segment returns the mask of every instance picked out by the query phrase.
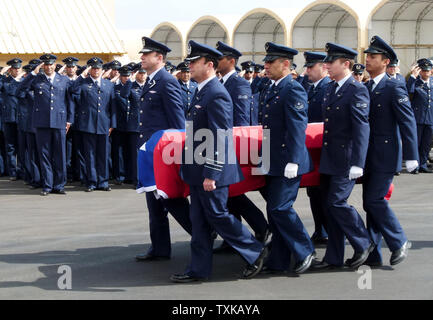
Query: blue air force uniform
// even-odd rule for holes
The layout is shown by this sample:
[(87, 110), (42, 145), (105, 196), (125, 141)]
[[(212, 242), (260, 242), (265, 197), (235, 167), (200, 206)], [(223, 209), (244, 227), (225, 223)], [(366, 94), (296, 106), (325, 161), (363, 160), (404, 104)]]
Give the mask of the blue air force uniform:
[[(74, 90), (73, 94), (76, 96), (77, 104), (76, 111), (77, 115), (75, 128), (80, 131), (82, 152), (85, 163), (85, 182), (88, 192), (98, 189), (109, 191), (110, 189), (108, 184), (109, 176), (108, 158), (109, 154), (108, 147), (109, 128), (116, 128), (116, 116), (114, 104), (114, 86), (109, 80), (103, 79), (92, 79), (89, 75), (86, 79), (81, 76), (74, 83)], [(94, 68), (102, 68), (102, 60), (98, 58), (91, 58), (87, 64)]]
[[(137, 148), (140, 148), (156, 131), (171, 129), (185, 129), (185, 116), (180, 85), (174, 77), (163, 67), (152, 74), (148, 74), (148, 78), (141, 94), (139, 106), (139, 136)], [(179, 224), (191, 235), (191, 222), (189, 216), (189, 204), (188, 200), (183, 198), (173, 199), (156, 199), (154, 192), (146, 192), (146, 197), (149, 214), (149, 219), (151, 246), (146, 253), (137, 255), (136, 259), (140, 261), (162, 257), (168, 259), (171, 255), (171, 244), (169, 228), (169, 223), (167, 215), (169, 211)], [(163, 44), (147, 37), (143, 37), (143, 48), (139, 53), (146, 54), (152, 52), (158, 52), (165, 55), (172, 50)]]
[[(412, 108), (415, 116), (417, 127), (418, 145), (420, 165), (419, 171), (423, 172), (430, 172), (427, 166), (427, 162), (431, 146), (433, 134), (433, 77), (429, 77), (427, 81), (422, 80), (421, 77), (415, 78), (411, 76), (408, 80), (407, 85), (408, 90), (411, 97)], [(423, 70), (432, 70), (433, 65), (431, 61), (427, 59), (420, 59), (418, 62), (419, 67)]]
[[(74, 105), (70, 97), (71, 84), (68, 78), (55, 73), (49, 78), (44, 75), (32, 73), (27, 76), (22, 83), (21, 89), (25, 91), (28, 90), (34, 92), (34, 104), (32, 120), (33, 125), (36, 129), (36, 138), (41, 168), (41, 172), (43, 188), (42, 195), (46, 195), (50, 192), (64, 192), (64, 187), (66, 183), (66, 123), (73, 123), (74, 117)], [(53, 64), (57, 58), (56, 56), (47, 54), (39, 58), (46, 64)]]
[[(269, 130), (271, 136), (267, 137), (264, 133), (263, 143), (270, 143), (270, 158), (269, 171), (266, 176), (265, 196), (267, 203), (267, 211), (269, 224), (273, 235), (272, 239), (270, 256), (266, 264), (270, 269), (279, 270), (286, 270), (290, 267), (291, 253), (295, 260), (295, 272), (300, 273), (305, 271), (311, 264), (314, 247), (305, 228), (293, 206), (297, 196), (302, 175), (308, 173), (314, 168), (305, 143), (305, 132), (308, 121), (308, 105), (306, 92), (298, 82), (289, 74), (275, 82), (265, 93), (260, 118), (264, 130)], [(299, 52), (294, 49), (267, 42), (265, 64), (272, 63), (278, 58), (291, 59)], [(297, 174), (287, 179), (285, 169), (290, 165), (297, 165)]]
[[(327, 225), (325, 209), (323, 205), (323, 196), (319, 185), (314, 187), (307, 187), (307, 194), (310, 200), (310, 205), (315, 225), (315, 230), (312, 236), (313, 243), (322, 244), (326, 243), (327, 233)], [(322, 122), (324, 121), (322, 106), (323, 100), (327, 86), (331, 82), (330, 78), (327, 76), (318, 81), (318, 83), (309, 85), (307, 93), (308, 97), (308, 123)], [(318, 63), (322, 63), (326, 56), (326, 53), (316, 52), (305, 52), (304, 55), (306, 62), (304, 66), (308, 68), (314, 67)]]
[[(398, 250), (408, 241), (397, 218), (389, 205), (389, 201), (383, 199), (387, 194), (395, 173), (401, 171), (402, 159), (409, 160), (418, 160), (417, 150), (416, 125), (414, 115), (409, 100), (408, 94), (403, 82), (389, 77), (385, 72), (366, 84), (369, 91), (371, 99), (369, 119), (370, 125), (370, 139), (366, 165), (366, 171), (363, 180), (363, 205), (367, 215), (367, 227), (372, 240), (376, 246), (366, 262), (373, 263), (382, 263), (381, 246), (382, 235), (392, 253)], [(378, 36), (374, 36), (371, 41), (370, 46), (364, 53), (380, 53), (391, 59), (395, 59), (396, 55), (392, 48)]]
[[(113, 156), (113, 173), (116, 179), (120, 179), (132, 184), (135, 186), (137, 183), (137, 159), (139, 132), (140, 125), (139, 118), (140, 118), (139, 109), (140, 100), (144, 86), (144, 83), (140, 85), (137, 81), (132, 82), (129, 80), (124, 84), (120, 83), (115, 86), (116, 116), (117, 114), (117, 128), (113, 140), (113, 150), (121, 149), (124, 167), (123, 177), (119, 176), (120, 170), (118, 168), (118, 160)], [(130, 74), (130, 71), (126, 70), (129, 67), (123, 67), (119, 69), (121, 76), (126, 76)], [(142, 68), (139, 72), (145, 72)]]
[[(217, 78), (213, 76), (200, 85), (192, 105), (187, 114), (187, 134), (184, 153), (184, 163), (181, 167), (181, 176), (185, 182), (189, 184), (191, 193), (191, 219), (192, 223), (191, 262), (186, 271), (187, 277), (198, 278), (206, 278), (210, 276), (212, 267), (212, 249), (213, 241), (211, 233), (213, 229), (237, 251), (251, 266), (259, 258), (264, 247), (248, 230), (241, 222), (228, 212), (227, 206), (228, 192), (229, 185), (239, 182), (243, 177), (240, 167), (237, 162), (232, 143), (232, 135), (219, 132), (216, 130), (229, 130), (233, 128), (233, 105), (229, 95)], [(208, 148), (201, 155), (205, 164), (200, 164), (193, 155), (201, 142), (193, 140), (195, 133), (202, 129), (211, 130), (215, 139), (213, 148)], [(222, 54), (211, 47), (190, 41), (191, 52), (187, 59), (196, 60), (205, 55), (210, 56), (217, 60)], [(203, 185), (205, 178), (216, 181), (216, 189), (212, 191), (205, 191)], [(221, 150), (225, 153), (220, 154)]]
[[(3, 129), (7, 155), (6, 162), (6, 166), (10, 177), (15, 178), (21, 178), (22, 173), (21, 168), (21, 164), (18, 160), (17, 164), (18, 146), (18, 140), (17, 117), (18, 99), (17, 90), (20, 84), (19, 80), (14, 79), (11, 75), (3, 79), (2, 90), (2, 98), (3, 102), (2, 117)], [(20, 69), (22, 65), (22, 59), (16, 58), (6, 62), (11, 68)]]
[[(234, 68), (220, 80), (223, 84), (230, 96), (233, 104), (233, 126), (237, 127), (242, 126), (251, 126), (251, 109), (253, 102), (252, 90), (249, 82), (242, 77), (241, 78)], [(231, 214), (232, 214), (240, 220), (242, 216), (254, 230), (256, 238), (262, 241), (265, 240), (268, 227), (266, 220), (261, 210), (244, 194), (239, 196), (229, 198), (227, 206)], [(218, 40), (216, 48), (219, 51), (225, 56), (231, 57), (237, 60), (243, 55), (239, 51)], [(224, 248), (224, 242), (221, 248)]]
[[(0, 176), (6, 175), (6, 151), (4, 137), (3, 129), (2, 118), (3, 100), (2, 95), (3, 82), (5, 77), (2, 75), (0, 75)], [(2, 68), (0, 66), (0, 72)]]
[[(181, 87), (182, 98), (185, 112), (187, 112), (187, 111), (191, 105), (192, 101), (193, 98), (197, 89), (197, 84), (195, 81), (189, 80), (188, 83), (184, 83), (180, 78), (178, 81)], [(189, 65), (187, 62), (181, 62), (177, 67), (176, 69), (181, 72), (190, 72)]]
[[(355, 80), (350, 74), (345, 78), (341, 79), (340, 83), (334, 82), (329, 84), (323, 99), (324, 121), (324, 129), (323, 142), (319, 172), (321, 173), (321, 186), (325, 196), (328, 226), (328, 243), (326, 253), (321, 265), (343, 266), (344, 260), (345, 236), (355, 250), (354, 258), (357, 263), (365, 261), (368, 251), (371, 247), (371, 242), (367, 230), (361, 217), (354, 207), (347, 204), (347, 200), (352, 192), (356, 179), (350, 179), (349, 175), (353, 167), (364, 168), (367, 154), (369, 134), (370, 130), (368, 120), (370, 102), (367, 87)], [(355, 59), (357, 52), (344, 46), (328, 43), (326, 46), (327, 56), (324, 62), (330, 63), (339, 58)]]

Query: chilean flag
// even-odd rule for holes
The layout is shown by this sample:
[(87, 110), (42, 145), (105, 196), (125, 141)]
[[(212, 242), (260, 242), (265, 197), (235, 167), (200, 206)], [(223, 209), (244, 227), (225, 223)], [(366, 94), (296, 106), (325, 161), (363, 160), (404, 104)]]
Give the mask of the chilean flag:
[[(188, 197), (189, 193), (189, 186), (180, 178), (180, 170), (181, 156), (185, 141), (185, 130), (163, 130), (155, 133), (140, 149), (138, 155), (138, 168), (139, 184), (137, 188), (137, 193), (151, 192), (155, 192), (157, 197), (168, 198)], [(236, 150), (236, 154), (244, 176), (244, 180), (229, 187), (229, 196), (231, 197), (240, 195), (260, 188), (265, 186), (265, 176), (261, 175), (252, 175), (252, 169), (256, 166), (251, 155), (257, 155), (262, 144), (262, 126), (252, 126), (250, 127), (233, 127), (233, 133), (234, 145)], [(314, 164), (314, 170), (311, 172), (302, 176), (301, 187), (319, 186), (320, 182), (319, 168), (323, 134), (323, 123), (309, 123), (306, 132), (306, 145)], [(391, 185), (390, 190), (386, 198), (388, 201), (391, 196), (394, 186)], [(173, 163), (168, 164), (162, 160), (172, 157)], [(246, 155), (249, 157), (245, 160)], [(239, 152), (242, 148), (243, 152)]]

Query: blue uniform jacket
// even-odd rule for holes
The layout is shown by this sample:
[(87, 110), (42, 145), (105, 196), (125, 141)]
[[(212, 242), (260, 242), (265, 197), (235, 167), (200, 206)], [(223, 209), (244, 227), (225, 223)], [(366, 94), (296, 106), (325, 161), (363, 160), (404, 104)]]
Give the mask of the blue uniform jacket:
[(29, 74), (21, 83), (19, 90), (21, 92), (34, 91), (34, 105), (32, 117), (33, 125), (36, 128), (49, 128), (66, 129), (66, 122), (73, 123), (74, 119), (74, 112), (75, 106), (70, 96), (71, 83), (67, 77), (55, 74), (53, 86), (45, 75), (37, 75)]
[[(370, 141), (366, 169), (378, 172), (394, 173), (401, 171), (402, 153), (405, 160), (419, 160), (417, 145), (417, 132), (415, 120), (404, 83), (398, 80), (385, 76), (377, 85), (371, 93), (370, 113), (369, 117), (370, 125)], [(401, 141), (403, 145), (403, 151), (401, 145)]]
[(3, 105), (2, 114), (2, 119), (3, 123), (17, 123), (17, 114), (18, 98), (18, 94), (17, 90), (21, 83), (17, 81), (10, 76), (3, 79), (2, 90)]
[(269, 87), (263, 99), (263, 103), (261, 114), (261, 122), (264, 129), (270, 129), (270, 169), (268, 174), (272, 176), (284, 176), (285, 167), (289, 163), (293, 163), (298, 164), (298, 175), (306, 174), (313, 169), (313, 164), (305, 144), (306, 136), (305, 132), (308, 124), (308, 108), (307, 95), (305, 91), (299, 83), (293, 79), (290, 74), (280, 82), (276, 88), (274, 85)]
[(101, 79), (101, 85), (99, 89), (95, 84), (91, 77), (84, 78), (80, 76), (73, 84), (73, 93), (77, 102), (76, 111), (77, 115), (76, 120), (77, 122), (75, 128), (80, 131), (96, 134), (108, 134), (110, 128), (116, 128), (116, 117), (114, 99), (114, 85), (109, 80)]
[(317, 122), (323, 122), (323, 111), (322, 106), (325, 93), (327, 87), (331, 80), (329, 77), (324, 77), (319, 83), (316, 88), (312, 85), (308, 92), (308, 123)]
[(367, 154), (370, 130), (368, 119), (370, 107), (370, 98), (368, 90), (365, 85), (358, 82), (351, 76), (343, 85), (335, 95), (335, 91), (334, 82), (329, 83), (325, 94), (323, 103), (324, 117), (324, 129), (323, 142), (319, 172), (324, 174), (333, 175), (341, 175), (348, 176), (349, 170), (353, 165), (364, 169)]
[(20, 91), (19, 94), (18, 117), (18, 129), (24, 132), (35, 133), (35, 129), (33, 123), (32, 117), (34, 104), (34, 90), (29, 90), (27, 91)]
[(152, 80), (148, 81), (143, 89), (140, 101), (140, 138), (146, 141), (156, 132), (160, 130), (175, 129), (185, 129), (185, 114), (183, 106), (181, 90), (179, 83), (172, 75), (163, 68), (158, 71)]
[(415, 115), (416, 123), (419, 124), (433, 125), (433, 77), (430, 77), (429, 82), (430, 87), (427, 87), (424, 83), (420, 78), (416, 79), (410, 77), (407, 84), (407, 88), (411, 98), (412, 109), (413, 109)]
[(191, 105), (192, 101), (192, 100), (197, 89), (197, 83), (193, 81), (189, 80), (189, 87), (184, 83), (180, 80), (178, 80), (179, 84), (180, 84), (182, 96), (183, 104), (185, 112), (188, 110)]
[[(202, 186), (205, 178), (215, 180), (218, 187), (223, 186), (227, 186), (241, 181), (243, 178), (242, 172), (237, 162), (235, 152), (233, 146), (233, 137), (231, 131), (228, 135), (217, 133), (217, 130), (228, 130), (233, 128), (233, 106), (231, 98), (227, 91), (215, 76), (196, 95), (191, 106), (187, 112), (187, 120), (186, 137), (184, 153), (184, 161), (181, 167), (181, 177), (188, 184), (194, 186)], [(197, 131), (202, 129), (207, 129), (211, 131), (213, 135), (213, 145), (199, 153), (203, 157), (204, 163), (200, 163), (199, 159), (195, 158), (193, 153), (199, 152), (198, 147), (205, 141), (193, 141)]]
[(117, 126), (117, 130), (127, 132), (139, 132), (140, 126), (140, 114), (139, 109), (140, 101), (143, 89), (136, 81), (132, 82), (128, 80), (124, 85), (116, 85), (115, 89), (116, 111)]
[(238, 73), (234, 73), (234, 74), (230, 76), (224, 84), (224, 86), (227, 90), (232, 100), (233, 104), (233, 126), (249, 126), (251, 122), (251, 115), (252, 95), (251, 87), (248, 81), (241, 77), (240, 77)]

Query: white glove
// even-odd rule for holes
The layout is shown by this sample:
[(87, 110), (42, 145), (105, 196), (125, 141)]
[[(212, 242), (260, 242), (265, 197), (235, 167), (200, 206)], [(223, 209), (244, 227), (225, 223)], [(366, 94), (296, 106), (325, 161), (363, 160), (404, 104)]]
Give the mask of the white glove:
[(355, 166), (350, 167), (349, 178), (351, 180), (357, 179), (363, 176), (363, 169), (359, 167)]
[(291, 179), (297, 177), (298, 169), (298, 164), (290, 163), (288, 163), (285, 168), (284, 176), (289, 179)]
[(411, 172), (418, 168), (419, 164), (417, 160), (407, 160), (406, 163), (406, 168), (408, 172)]

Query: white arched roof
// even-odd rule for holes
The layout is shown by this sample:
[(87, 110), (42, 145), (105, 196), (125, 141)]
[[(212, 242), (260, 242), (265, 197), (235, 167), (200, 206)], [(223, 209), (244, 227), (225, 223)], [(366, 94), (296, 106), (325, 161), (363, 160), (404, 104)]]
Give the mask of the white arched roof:
[(201, 17), (192, 24), (187, 34), (187, 41), (192, 40), (209, 45), (210, 46), (214, 46), (218, 41), (222, 41), (227, 43), (231, 42), (230, 34), (228, 28), (218, 17), (208, 15)]
[(169, 54), (167, 59), (176, 64), (183, 60), (184, 52), (184, 46), (185, 44), (184, 37), (178, 27), (172, 23), (168, 22), (163, 22), (156, 27), (151, 34), (151, 38), (163, 43), (169, 47), (172, 51)]
[(378, 35), (393, 46), (397, 53), (401, 61), (401, 67), (405, 72), (409, 70), (412, 63), (418, 59), (424, 57), (429, 57), (433, 55), (433, 0), (388, 0), (386, 1), (381, 1), (372, 12), (370, 16), (369, 27), (369, 36)]

